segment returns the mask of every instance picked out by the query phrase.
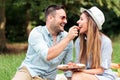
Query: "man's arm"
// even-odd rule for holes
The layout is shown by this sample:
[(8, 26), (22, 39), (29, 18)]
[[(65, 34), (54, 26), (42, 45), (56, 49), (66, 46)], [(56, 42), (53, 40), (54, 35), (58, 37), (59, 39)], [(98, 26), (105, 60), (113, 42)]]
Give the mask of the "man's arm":
[(47, 58), (48, 61), (56, 57), (64, 50), (71, 40), (72, 40), (77, 36), (78, 36), (77, 26), (74, 26), (70, 28), (67, 36), (61, 41), (57, 44), (52, 47), (49, 48)]

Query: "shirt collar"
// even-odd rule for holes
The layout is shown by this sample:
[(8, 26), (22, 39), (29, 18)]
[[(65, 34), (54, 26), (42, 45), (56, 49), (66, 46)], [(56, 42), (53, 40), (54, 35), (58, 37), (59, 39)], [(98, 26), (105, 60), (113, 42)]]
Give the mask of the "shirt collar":
[(45, 30), (46, 34), (50, 35), (50, 33), (45, 25)]

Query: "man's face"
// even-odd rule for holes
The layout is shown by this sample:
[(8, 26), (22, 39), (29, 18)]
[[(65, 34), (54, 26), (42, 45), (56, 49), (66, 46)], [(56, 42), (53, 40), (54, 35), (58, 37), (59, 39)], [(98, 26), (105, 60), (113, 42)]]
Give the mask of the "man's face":
[(51, 25), (54, 30), (59, 33), (59, 32), (64, 31), (64, 27), (67, 22), (66, 15), (65, 11), (63, 9), (57, 10), (56, 11), (56, 12), (54, 16), (54, 18), (51, 24), (53, 25)]

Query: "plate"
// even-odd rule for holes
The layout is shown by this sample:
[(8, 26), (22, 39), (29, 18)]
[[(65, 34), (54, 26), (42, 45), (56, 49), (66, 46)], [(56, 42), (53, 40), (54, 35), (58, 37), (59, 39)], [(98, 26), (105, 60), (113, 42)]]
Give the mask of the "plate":
[(58, 65), (57, 68), (57, 69), (65, 71), (68, 70), (78, 70), (85, 69), (85, 65), (83, 64), (78, 64), (70, 65), (60, 64), (62, 65)]

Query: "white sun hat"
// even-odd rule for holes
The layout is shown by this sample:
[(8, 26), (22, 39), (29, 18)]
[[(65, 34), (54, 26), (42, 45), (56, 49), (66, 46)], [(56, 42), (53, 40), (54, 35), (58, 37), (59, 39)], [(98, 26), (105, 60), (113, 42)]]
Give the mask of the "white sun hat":
[(89, 9), (81, 8), (80, 10), (81, 12), (85, 11), (89, 13), (89, 14), (93, 19), (96, 23), (100, 31), (101, 29), (102, 31), (102, 26), (105, 21), (105, 17), (102, 11), (95, 6), (94, 6)]

